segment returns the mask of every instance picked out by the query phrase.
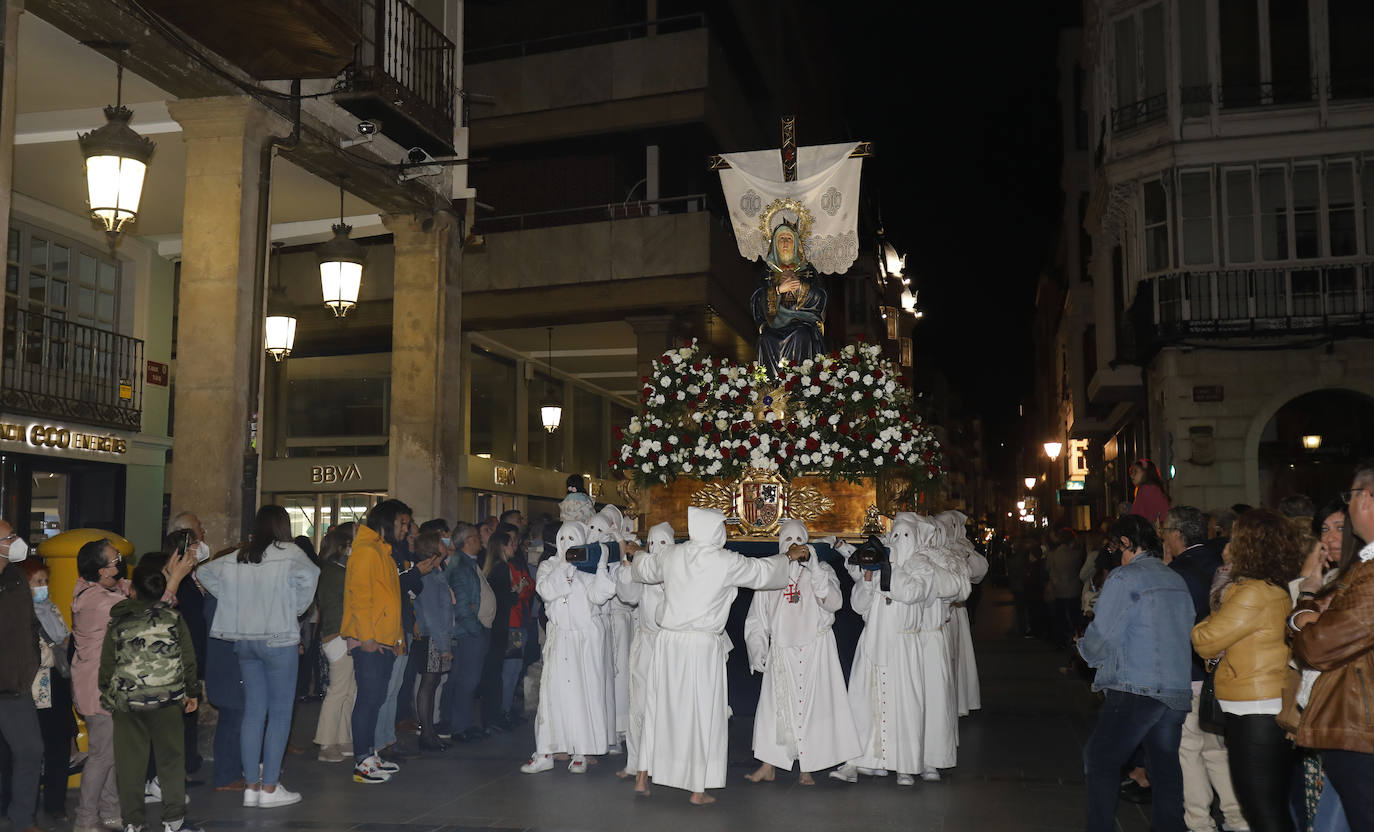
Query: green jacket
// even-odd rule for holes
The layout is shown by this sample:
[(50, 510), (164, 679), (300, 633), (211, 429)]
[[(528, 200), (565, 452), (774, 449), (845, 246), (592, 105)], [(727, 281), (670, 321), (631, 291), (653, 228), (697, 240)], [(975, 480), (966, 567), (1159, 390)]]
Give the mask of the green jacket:
[(127, 599), (113, 606), (102, 649), (99, 678), (102, 706), (111, 712), (148, 710), (169, 706), (188, 698), (200, 698), (200, 686), (193, 644), (185, 621), (176, 610), (159, 602), (153, 603), (137, 599)]

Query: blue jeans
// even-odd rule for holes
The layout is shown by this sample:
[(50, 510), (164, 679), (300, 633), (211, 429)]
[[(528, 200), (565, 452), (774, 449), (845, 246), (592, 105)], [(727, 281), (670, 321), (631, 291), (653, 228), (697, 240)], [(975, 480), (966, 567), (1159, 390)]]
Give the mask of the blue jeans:
[(384, 651), (368, 652), (355, 648), (351, 653), (357, 690), (351, 720), (351, 728), (355, 761), (360, 762), (372, 754), (375, 749), (368, 740), (375, 737), (379, 714), (386, 695), (396, 657), (393, 653)]
[(456, 637), (453, 652), (453, 659), (447, 683), (443, 692), (441, 710), (447, 715), (451, 731), (456, 735), (474, 725), (473, 706), (475, 691), (481, 679), (490, 639), (489, 630), (475, 635), (460, 635)]
[(1366, 832), (1374, 828), (1374, 789), (1369, 788), (1374, 779), (1374, 754), (1343, 750), (1324, 749), (1320, 751), (1324, 773), (1340, 800), (1350, 829), (1356, 832)]
[(524, 668), (524, 661), (522, 657), (504, 659), (502, 667), (502, 686), (501, 709), (502, 713), (508, 713), (512, 710), (515, 688)]
[(1087, 832), (1113, 832), (1117, 827), (1115, 819), (1122, 769), (1137, 746), (1143, 746), (1153, 794), (1151, 827), (1154, 832), (1183, 832), (1183, 785), (1178, 752), (1186, 711), (1172, 710), (1158, 700), (1145, 696), (1108, 689), (1093, 732), (1084, 749)]
[(238, 709), (220, 708), (215, 729), (214, 748), (213, 785), (217, 787), (229, 785), (240, 779), (247, 779), (242, 762), (241, 733), (244, 712)]
[(393, 664), (383, 702), (379, 711), (378, 720), (374, 728), (374, 748), (379, 749), (387, 747), (396, 741), (395, 727), (399, 694), (404, 682), (408, 665), (408, 657), (399, 657)]
[(1323, 775), (1323, 787), (1319, 798), (1313, 823), (1313, 828), (1318, 832), (1351, 832), (1351, 827), (1347, 820), (1340, 798), (1331, 782), (1329, 777)]
[[(298, 645), (271, 647), (264, 641), (243, 640), (235, 642), (234, 649), (239, 662), (244, 694), (244, 708), (240, 739), (242, 761), (246, 782), (274, 786), (279, 782), (282, 763), (290, 732), (299, 664)], [(260, 761), (262, 766), (260, 778), (257, 769)]]

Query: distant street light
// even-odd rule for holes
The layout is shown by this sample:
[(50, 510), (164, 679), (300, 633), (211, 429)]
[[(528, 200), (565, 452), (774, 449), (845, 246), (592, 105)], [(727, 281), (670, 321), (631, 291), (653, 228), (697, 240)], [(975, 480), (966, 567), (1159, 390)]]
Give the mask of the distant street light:
[(1323, 436), (1319, 434), (1309, 434), (1302, 437), (1302, 444), (1305, 449), (1310, 450), (1316, 450), (1320, 449), (1323, 443)]
[(1024, 480), (1025, 487), (1029, 490), (1034, 488), (1036, 481), (1036, 477), (1025, 477)]
[(1043, 447), (1046, 455), (1053, 461), (1057, 461), (1063, 447), (1063, 443), (1052, 441), (1044, 443)]

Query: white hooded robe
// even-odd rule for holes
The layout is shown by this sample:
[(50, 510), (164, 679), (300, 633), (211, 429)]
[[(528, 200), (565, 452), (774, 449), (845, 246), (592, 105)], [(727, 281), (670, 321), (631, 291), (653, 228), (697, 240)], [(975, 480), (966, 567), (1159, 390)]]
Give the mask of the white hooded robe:
[(568, 753), (578, 755), (600, 755), (607, 750), (603, 641), (603, 634), (593, 618), (593, 608), (612, 596), (616, 589), (603, 560), (595, 574), (582, 572), (564, 558), (568, 548), (585, 543), (586, 527), (579, 522), (565, 523), (557, 534), (557, 554), (543, 561), (537, 570), (536, 589), (545, 604), (550, 622), (543, 651), (539, 704), (535, 722), (536, 754)]
[[(630, 711), (626, 734), (626, 758), (625, 771), (634, 773), (640, 770), (640, 750), (646, 702), (655, 695), (649, 684), (649, 671), (659, 630), (657, 615), (663, 601), (662, 585), (643, 584), (633, 579), (633, 568), (621, 568), (617, 574), (617, 596), (621, 601), (634, 607), (634, 631), (629, 662)], [(673, 528), (667, 523), (660, 523), (650, 529), (648, 535), (648, 552), (660, 553), (675, 543)]]
[[(594, 611), (596, 619), (603, 630), (604, 643), (608, 745), (615, 746), (627, 731), (630, 708), (630, 652), (634, 629), (632, 608), (614, 595)], [(619, 509), (613, 505), (606, 505), (588, 524), (588, 543), (624, 543), (624, 519)], [(608, 572), (614, 582), (623, 566), (621, 561), (608, 565)]]
[(639, 768), (647, 770), (654, 783), (697, 792), (725, 786), (728, 741), (725, 625), (738, 588), (779, 589), (787, 584), (786, 557), (750, 558), (725, 549), (726, 531), (724, 514), (691, 506), (688, 510), (689, 542), (668, 547), (663, 552), (638, 555), (633, 561), (634, 579), (647, 584), (663, 584), (664, 599), (658, 615), (660, 630), (649, 670), (649, 685), (655, 695), (646, 702)]
[[(954, 675), (959, 714), (965, 717), (970, 711), (981, 709), (981, 696), (978, 672), (967, 608), (962, 602), (953, 607), (947, 629)], [(979, 584), (987, 574), (989, 566), (987, 560), (968, 539), (965, 530), (966, 516), (959, 511), (945, 511), (936, 517), (945, 523), (951, 551), (963, 556), (971, 586)]]
[[(756, 759), (788, 771), (799, 760), (801, 772), (819, 771), (851, 759), (861, 753), (858, 737), (848, 703), (844, 679), (831, 626), (836, 612), (842, 607), (843, 598), (838, 578), (831, 566), (821, 563), (812, 546), (809, 560), (788, 565), (788, 584), (784, 589), (755, 592), (745, 624), (745, 641), (752, 670), (764, 675), (754, 721), (753, 748)], [(784, 554), (794, 544), (807, 544), (808, 532), (799, 520), (786, 520), (780, 527), (779, 554)]]

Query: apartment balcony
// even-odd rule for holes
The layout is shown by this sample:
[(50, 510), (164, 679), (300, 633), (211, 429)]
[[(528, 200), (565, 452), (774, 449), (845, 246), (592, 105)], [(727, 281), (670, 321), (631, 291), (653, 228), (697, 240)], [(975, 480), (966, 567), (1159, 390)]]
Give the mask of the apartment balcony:
[(6, 309), (0, 370), (0, 410), (15, 413), (133, 431), (140, 430), (145, 343), (139, 339), (41, 314), (31, 313), (10, 307)]
[(753, 331), (744, 310), (758, 274), (739, 256), (732, 232), (705, 209), (705, 196), (698, 194), (646, 202), (616, 203), (479, 219), (475, 230), (483, 241), (480, 250), (470, 250), (464, 260), (464, 327), (490, 328), (525, 324), (532, 319), (603, 321), (638, 311), (684, 307), (700, 310), (710, 303), (725, 316), (733, 306), (746, 318), (734, 322), (741, 331)]
[(1270, 340), (1298, 336), (1374, 333), (1374, 263), (1361, 262), (1241, 269), (1192, 271), (1168, 274), (1141, 281), (1129, 316), (1135, 327), (1135, 358), (1147, 360), (1162, 347), (1181, 341), (1227, 339)]
[(470, 116), (472, 148), (488, 148), (704, 121), (730, 146), (752, 146), (753, 136), (734, 137), (736, 132), (751, 128), (758, 120), (736, 74), (700, 13), (681, 17), (465, 51), (465, 87), (491, 97), (491, 103), (473, 104)]
[(334, 97), (338, 104), (361, 119), (379, 121), (386, 136), (404, 147), (420, 147), (437, 156), (454, 154), (457, 51), (455, 44), (405, 0), (359, 0), (359, 38), (352, 66), (345, 74), (344, 91)]

